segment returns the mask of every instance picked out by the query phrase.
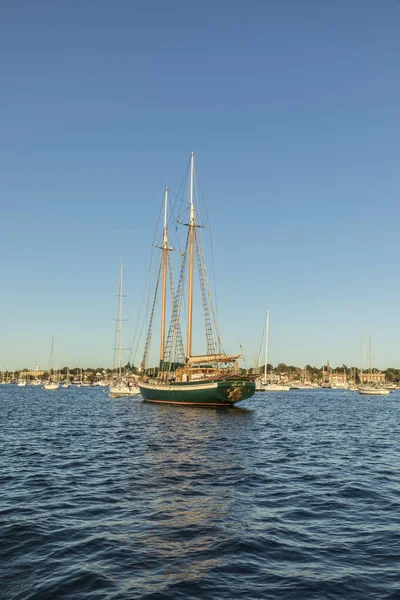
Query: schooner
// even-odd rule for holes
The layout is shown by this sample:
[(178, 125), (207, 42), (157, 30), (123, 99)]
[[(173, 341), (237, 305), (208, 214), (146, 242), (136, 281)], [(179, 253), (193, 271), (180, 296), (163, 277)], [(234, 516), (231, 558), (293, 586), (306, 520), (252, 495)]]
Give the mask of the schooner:
[[(164, 191), (164, 222), (162, 243), (159, 247), (162, 253), (148, 330), (144, 354), (141, 366), (141, 377), (138, 383), (142, 395), (145, 401), (172, 404), (218, 407), (229, 407), (252, 396), (255, 392), (255, 384), (251, 377), (241, 374), (238, 361), (243, 355), (230, 356), (223, 351), (210, 292), (207, 290), (208, 280), (205, 264), (203, 264), (198, 229), (201, 225), (197, 223), (194, 202), (194, 152), (190, 156), (189, 175), (189, 216), (188, 223), (183, 223), (188, 229), (185, 246), (183, 251), (179, 279), (175, 290), (172, 278), (172, 270), (169, 253), (173, 249), (169, 247), (167, 220), (168, 188)], [(207, 352), (201, 355), (193, 355), (192, 350), (195, 265), (195, 255), (197, 259), (197, 265), (205, 325)], [(158, 291), (161, 287), (161, 298), (160, 362), (157, 375), (150, 375), (147, 366), (152, 335), (152, 326)], [(184, 349), (180, 317), (184, 294), (184, 285), (187, 279), (187, 319), (186, 350)], [(167, 284), (169, 278), (172, 301), (171, 317), (168, 332), (166, 328)]]

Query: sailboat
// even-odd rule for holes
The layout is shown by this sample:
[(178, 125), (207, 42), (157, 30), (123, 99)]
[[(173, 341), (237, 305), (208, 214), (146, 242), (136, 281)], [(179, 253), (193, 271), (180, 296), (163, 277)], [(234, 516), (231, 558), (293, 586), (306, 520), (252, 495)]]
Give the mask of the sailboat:
[(41, 382), (38, 376), (39, 366), (39, 364), (36, 364), (36, 368), (35, 377), (31, 382), (31, 386), (32, 385), (36, 386), (41, 385)]
[(25, 387), (27, 383), (26, 378), (26, 374), (24, 379), (22, 373), (21, 373), (17, 383), (18, 387)]
[(122, 377), (122, 354), (123, 350), (122, 343), (122, 321), (123, 277), (123, 264), (121, 260), (120, 267), (119, 300), (117, 327), (116, 333), (118, 340), (118, 378), (110, 383), (109, 388), (109, 397), (114, 398), (132, 395), (127, 381)]
[(43, 388), (46, 390), (53, 390), (58, 389), (59, 385), (59, 384), (56, 380), (52, 379), (53, 375), (53, 361), (54, 339), (54, 335), (52, 336), (51, 351), (50, 363), (49, 380), (44, 384)]
[[(167, 217), (168, 187), (164, 191), (164, 223), (162, 243), (160, 247), (162, 254), (159, 273), (162, 293), (161, 312), (160, 361), (159, 372), (153, 375), (148, 372), (147, 368), (152, 330), (152, 311), (138, 385), (145, 401), (158, 403), (212, 407), (229, 407), (252, 396), (255, 391), (255, 383), (249, 376), (240, 374), (238, 361), (242, 355), (230, 356), (222, 351), (219, 333), (215, 322), (213, 331), (211, 314), (215, 315), (214, 310), (210, 310), (211, 296), (206, 290), (207, 277), (201, 259), (200, 244), (197, 228), (201, 225), (197, 223), (194, 202), (194, 152), (190, 158), (189, 193), (189, 222), (185, 224), (189, 229), (184, 250), (181, 254), (182, 260), (179, 280), (176, 290), (173, 290), (172, 275), (169, 258), (171, 249), (168, 242)], [(202, 355), (193, 355), (192, 350), (194, 288), (194, 259), (196, 253), (197, 258), (206, 333), (207, 353)], [(180, 314), (183, 296), (187, 263), (188, 261), (187, 324), (186, 353), (183, 347), (180, 323)], [(166, 310), (167, 270), (168, 266), (172, 299), (172, 311), (169, 329), (166, 337)], [(158, 288), (157, 283), (154, 301), (156, 301)]]
[[(390, 391), (388, 389), (375, 384), (374, 386), (371, 381), (370, 383), (363, 384), (359, 386), (359, 393), (362, 395), (380, 395), (378, 396), (389, 395)], [(371, 336), (369, 336), (369, 369), (370, 379), (372, 379), (372, 353), (371, 340)], [(360, 349), (360, 354), (362, 351)], [(361, 334), (362, 337), (362, 331)]]
[(288, 391), (290, 390), (290, 387), (277, 383), (268, 382), (267, 375), (268, 353), (269, 329), (269, 311), (268, 309), (266, 314), (265, 335), (265, 355), (264, 376), (263, 380), (259, 384), (256, 389), (257, 392)]
[(65, 379), (63, 384), (62, 385), (63, 388), (69, 388), (71, 384), (70, 380), (69, 369), (67, 366), (67, 370), (66, 379)]

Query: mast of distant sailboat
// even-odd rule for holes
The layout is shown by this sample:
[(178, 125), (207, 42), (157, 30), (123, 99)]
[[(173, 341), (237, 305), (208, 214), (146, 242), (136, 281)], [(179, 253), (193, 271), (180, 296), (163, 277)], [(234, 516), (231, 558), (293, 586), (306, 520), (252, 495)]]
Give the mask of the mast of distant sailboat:
[(264, 384), (268, 383), (267, 382), (267, 369), (268, 351), (268, 347), (269, 327), (269, 310), (267, 310), (266, 315), (266, 335), (265, 352), (265, 356), (264, 377)]
[(49, 379), (52, 380), (52, 378), (53, 372), (52, 374), (53, 368), (53, 358), (54, 340), (54, 334), (52, 337), (51, 349), (50, 362), (50, 375)]
[(123, 263), (121, 260), (120, 265), (120, 273), (119, 296), (119, 304), (118, 325), (119, 347), (119, 362), (118, 367), (119, 379), (122, 380), (122, 302), (123, 280)]

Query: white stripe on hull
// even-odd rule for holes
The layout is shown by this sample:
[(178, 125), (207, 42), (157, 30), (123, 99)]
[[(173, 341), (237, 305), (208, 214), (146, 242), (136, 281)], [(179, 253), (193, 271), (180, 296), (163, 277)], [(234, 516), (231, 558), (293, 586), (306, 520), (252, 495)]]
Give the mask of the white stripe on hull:
[(195, 385), (191, 384), (186, 385), (182, 386), (168, 386), (157, 384), (146, 383), (144, 384), (140, 383), (139, 386), (152, 390), (174, 392), (187, 392), (191, 390), (209, 390), (218, 388), (218, 383), (215, 382), (211, 383)]

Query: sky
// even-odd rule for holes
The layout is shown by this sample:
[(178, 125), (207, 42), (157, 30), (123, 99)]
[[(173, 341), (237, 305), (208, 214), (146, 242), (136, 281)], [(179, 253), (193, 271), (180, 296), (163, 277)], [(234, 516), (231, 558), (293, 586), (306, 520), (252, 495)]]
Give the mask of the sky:
[[(231, 353), (245, 352), (247, 366), (252, 366), (259, 351), (267, 308), (270, 312), (269, 363), (358, 365), (360, 324), (364, 335), (364, 359), (370, 334), (374, 367), (400, 367), (398, 305), (399, 301), (400, 145), (400, 2), (396, 0), (295, 0), (145, 1), (3, 1), (0, 5), (0, 165), (1, 225), (0, 370), (48, 365), (51, 337), (55, 335), (55, 361), (72, 366), (108, 366), (112, 364), (120, 259), (124, 261), (124, 348), (131, 344), (145, 289), (153, 238), (165, 184), (176, 194), (193, 150), (212, 226), (218, 311), (224, 347)], [(196, 337), (194, 352), (203, 352), (202, 340)], [(150, 359), (156, 362), (157, 343)]]

